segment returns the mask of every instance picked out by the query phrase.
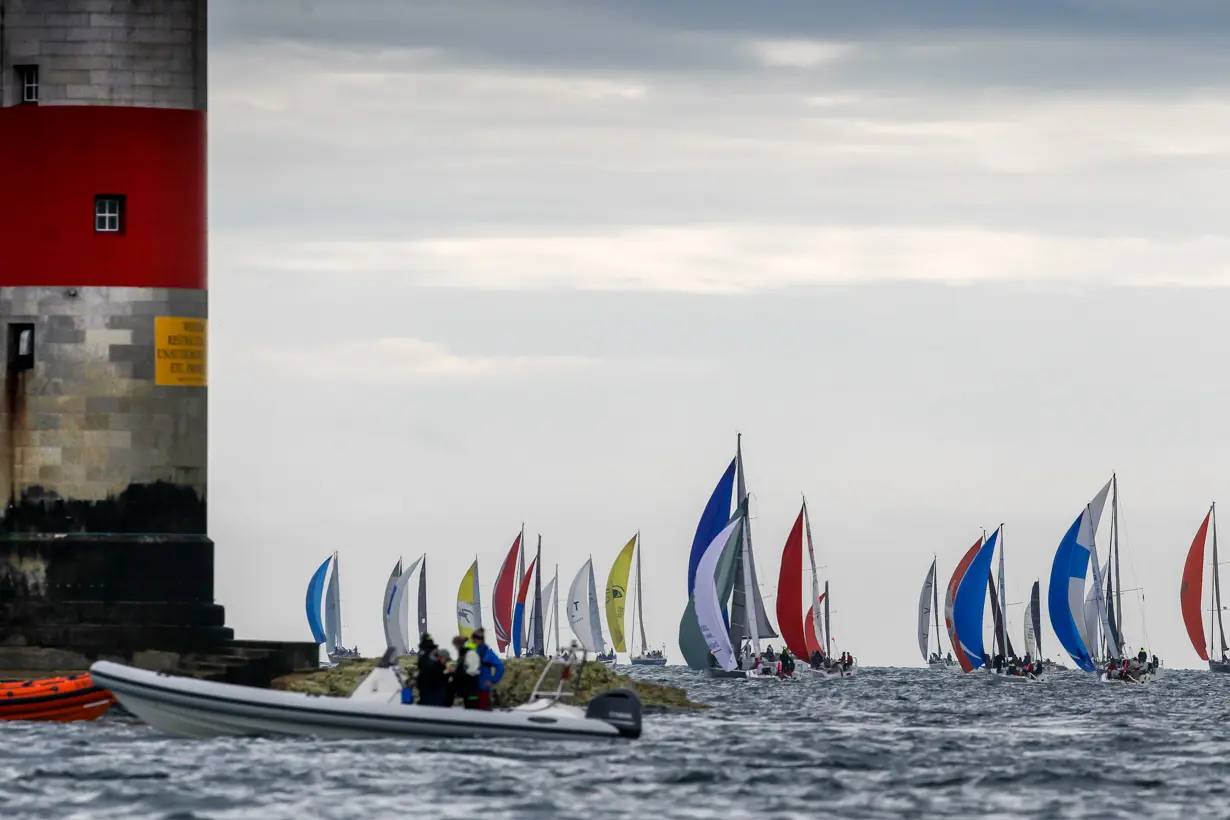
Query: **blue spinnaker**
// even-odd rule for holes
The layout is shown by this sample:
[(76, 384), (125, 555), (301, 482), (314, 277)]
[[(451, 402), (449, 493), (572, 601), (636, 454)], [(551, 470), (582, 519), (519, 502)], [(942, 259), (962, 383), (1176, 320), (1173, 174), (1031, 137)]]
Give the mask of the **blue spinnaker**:
[(1080, 668), (1086, 671), (1094, 671), (1095, 665), (1080, 635), (1071, 606), (1071, 592), (1074, 582), (1078, 589), (1079, 611), (1083, 619), (1083, 603), (1085, 580), (1088, 569), (1090, 552), (1078, 545), (1078, 535), (1087, 512), (1082, 512), (1073, 523), (1062, 540), (1055, 554), (1048, 589), (1048, 609), (1053, 629), (1063, 648)]
[(317, 644), (324, 643), (326, 639), (321, 610), (324, 584), (332, 556), (330, 556), (320, 566), (311, 578), (307, 588), (306, 599), (306, 615), (314, 640)]
[(731, 507), (737, 459), (733, 459), (717, 484), (705, 508), (697, 527), (690, 553), (688, 569), (687, 590), (690, 600), (694, 591), (697, 568), (705, 550), (713, 540), (727, 525), (731, 517)]
[(512, 644), (514, 653), (514, 657), (521, 658), (522, 648), (522, 636), (525, 602), (517, 602), (514, 607), (512, 639)]
[(954, 630), (961, 646), (974, 668), (982, 667), (984, 654), (983, 623), (990, 567), (999, 532), (998, 528), (985, 542), (970, 565), (959, 585), (953, 607)]
[(1085, 581), (1089, 570), (1091, 555), (1094, 551), (1095, 537), (1107, 496), (1112, 487), (1113, 476), (1086, 507), (1066, 533), (1056, 552), (1048, 587), (1048, 609), (1056, 636), (1075, 663), (1084, 671), (1095, 671), (1095, 664), (1076, 624), (1076, 617), (1084, 618)]

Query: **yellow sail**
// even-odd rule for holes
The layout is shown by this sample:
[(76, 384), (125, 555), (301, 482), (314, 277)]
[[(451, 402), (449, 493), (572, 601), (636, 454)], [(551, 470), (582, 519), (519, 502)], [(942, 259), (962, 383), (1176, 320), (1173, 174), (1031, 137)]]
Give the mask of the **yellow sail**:
[(478, 587), (477, 583), (478, 563), (477, 558), (463, 577), (459, 587), (457, 602), (458, 634), (462, 637), (468, 639), (475, 628), (481, 626), (477, 591)]
[(615, 651), (620, 652), (627, 651), (625, 646), (624, 623), (627, 588), (633, 554), (637, 539), (635, 535), (619, 553), (611, 569), (608, 579), (606, 591), (606, 612), (608, 625)]

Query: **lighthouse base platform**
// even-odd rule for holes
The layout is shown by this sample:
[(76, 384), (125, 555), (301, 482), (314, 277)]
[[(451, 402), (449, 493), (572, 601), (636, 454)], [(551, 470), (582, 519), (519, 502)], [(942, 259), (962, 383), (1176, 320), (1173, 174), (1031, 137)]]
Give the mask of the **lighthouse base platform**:
[(205, 535), (77, 534), (13, 534), (0, 537), (0, 678), (14, 679), (84, 671), (96, 660), (109, 659), (146, 668), (264, 687), (277, 676), (318, 668), (319, 646), (313, 643), (237, 641), (225, 623), (225, 610), (213, 600), (213, 542)]

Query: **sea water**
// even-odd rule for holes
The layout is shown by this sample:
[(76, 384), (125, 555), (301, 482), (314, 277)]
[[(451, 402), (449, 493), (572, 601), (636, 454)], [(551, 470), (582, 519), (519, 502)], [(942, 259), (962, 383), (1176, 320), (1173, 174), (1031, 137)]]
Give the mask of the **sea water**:
[(0, 818), (23, 818), (175, 818), (365, 818), (487, 818), (992, 817), (1230, 817), (1230, 729), (1226, 725), (1230, 676), (1170, 670), (1148, 686), (1101, 682), (1075, 671), (1057, 672), (1041, 684), (1011, 684), (946, 670), (863, 668), (855, 679), (817, 679), (804, 669), (798, 682), (711, 681), (683, 668), (636, 668), (635, 676), (680, 686), (712, 708), (703, 712), (647, 715), (642, 739), (609, 743), (522, 741), (319, 741), (303, 739), (172, 740), (131, 719), (108, 717), (92, 724), (0, 724)]

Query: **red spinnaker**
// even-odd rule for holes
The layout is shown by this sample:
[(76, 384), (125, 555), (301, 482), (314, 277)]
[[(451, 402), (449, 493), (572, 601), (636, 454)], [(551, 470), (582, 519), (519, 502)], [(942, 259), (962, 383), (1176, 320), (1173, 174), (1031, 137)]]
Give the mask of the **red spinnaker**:
[(948, 585), (945, 596), (945, 621), (951, 645), (963, 672), (969, 673), (975, 667), (962, 649), (953, 621), (953, 605), (958, 586), (983, 544), (983, 539), (979, 538), (957, 565)]
[[(823, 654), (827, 654), (815, 629), (815, 604), (809, 610), (804, 622), (804, 635), (807, 652), (807, 658), (809, 658), (813, 652), (819, 650)], [(817, 604), (822, 604), (824, 599), (824, 594), (822, 593)]]
[(776, 602), (776, 611), (781, 635), (790, 651), (800, 658), (807, 657), (809, 653), (806, 646), (802, 608), (803, 510), (799, 515), (787, 539), (782, 555)]
[(1191, 642), (1201, 659), (1207, 661), (1208, 657), (1202, 619), (1202, 587), (1205, 545), (1211, 512), (1204, 519), (1188, 552), (1183, 571), (1180, 598), (1183, 618)]
[(496, 578), (493, 596), (493, 615), (498, 651), (503, 652), (511, 642), (511, 631), (512, 625), (517, 562), (521, 544), (521, 534), (518, 534)]
[(522, 580), (515, 603), (523, 606), (526, 601), (533, 576), (536, 562), (536, 556), (530, 563)]

